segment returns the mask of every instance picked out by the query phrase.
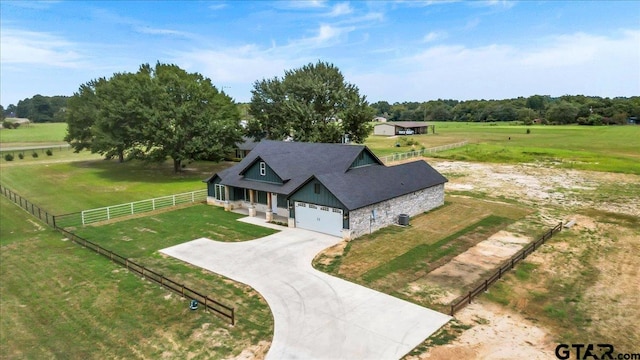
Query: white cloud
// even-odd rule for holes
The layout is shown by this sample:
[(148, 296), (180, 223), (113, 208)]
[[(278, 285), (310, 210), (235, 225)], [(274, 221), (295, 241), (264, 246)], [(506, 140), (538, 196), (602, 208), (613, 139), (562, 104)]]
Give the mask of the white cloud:
[(423, 42), (428, 43), (428, 42), (432, 42), (440, 39), (444, 37), (445, 35), (444, 33), (435, 31), (431, 31), (423, 37)]
[(216, 3), (209, 6), (209, 9), (215, 11), (223, 9), (227, 7), (227, 4), (223, 3)]
[(172, 36), (190, 38), (195, 36), (189, 33), (177, 30), (157, 28), (146, 26), (135, 26), (133, 30), (139, 33), (153, 35)]
[(353, 12), (353, 10), (350, 6), (349, 3), (339, 3), (334, 6), (328, 16), (335, 17), (341, 16), (349, 14)]
[(0, 33), (0, 59), (3, 64), (27, 64), (54, 67), (59, 67), (74, 68), (80, 66), (84, 57), (79, 53), (77, 45), (58, 36), (48, 33), (12, 29), (4, 28)]
[(442, 98), (469, 99), (497, 99), (537, 94), (549, 94), (556, 97), (565, 94), (581, 94), (599, 96), (637, 96), (640, 92), (640, 52), (637, 47), (640, 42), (640, 30), (621, 31), (616, 37), (599, 36), (582, 33), (555, 36), (544, 40), (541, 45), (529, 44), (519, 47), (500, 44), (478, 47), (466, 47), (461, 45), (433, 46), (403, 59), (391, 60), (376, 68), (375, 72), (354, 74), (355, 82), (372, 100), (404, 101)]

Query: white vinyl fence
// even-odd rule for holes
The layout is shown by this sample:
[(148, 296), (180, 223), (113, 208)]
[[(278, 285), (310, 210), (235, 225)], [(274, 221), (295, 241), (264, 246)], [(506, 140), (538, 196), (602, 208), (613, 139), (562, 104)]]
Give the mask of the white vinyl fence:
[(426, 154), (434, 153), (447, 150), (464, 146), (468, 144), (466, 140), (461, 142), (430, 148), (414, 151), (403, 153), (399, 153), (379, 158), (384, 163), (388, 163), (410, 159), (411, 158), (424, 156)]
[(82, 225), (108, 220), (119, 217), (127, 216), (147, 212), (178, 205), (180, 204), (198, 202), (206, 200), (207, 189), (172, 195), (111, 206), (100, 208), (85, 210), (80, 213)]

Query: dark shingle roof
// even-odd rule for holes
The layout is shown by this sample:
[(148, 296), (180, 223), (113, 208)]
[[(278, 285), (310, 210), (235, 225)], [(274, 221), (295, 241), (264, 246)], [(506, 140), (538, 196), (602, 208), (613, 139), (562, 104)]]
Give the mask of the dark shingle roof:
[[(448, 180), (425, 162), (419, 161), (388, 167), (381, 164), (348, 169), (362, 151), (370, 151), (362, 145), (286, 142), (263, 140), (241, 162), (210, 177), (205, 181), (212, 181), (217, 175), (221, 180), (221, 184), (231, 186), (290, 195), (314, 177), (321, 181), (350, 211), (355, 209), (444, 183)], [(266, 162), (284, 181), (283, 185), (244, 179), (242, 172), (259, 158)]]
[[(316, 143), (286, 142), (263, 140), (238, 164), (217, 174), (222, 179), (220, 184), (238, 187), (247, 187), (258, 190), (267, 191), (288, 195), (312, 176), (332, 172), (345, 172), (356, 158), (359, 153), (366, 148), (362, 145), (328, 144)], [(244, 179), (240, 173), (259, 158), (267, 163), (269, 167), (285, 181), (285, 185), (258, 182)]]
[(393, 166), (374, 166), (351, 169), (346, 173), (327, 173), (315, 177), (350, 210), (356, 209), (417, 191), (447, 182), (446, 178), (424, 161), (416, 161)]

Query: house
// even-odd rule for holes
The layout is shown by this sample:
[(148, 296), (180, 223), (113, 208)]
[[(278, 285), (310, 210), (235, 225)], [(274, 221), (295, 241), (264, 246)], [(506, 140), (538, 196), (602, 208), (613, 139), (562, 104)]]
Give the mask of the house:
[(374, 126), (374, 135), (384, 135), (388, 136), (401, 135), (427, 134), (430, 126), (435, 133), (435, 125), (429, 125), (425, 122), (417, 121), (398, 121), (396, 122), (389, 122), (378, 124)]
[(243, 142), (241, 143), (237, 143), (236, 145), (235, 154), (234, 154), (236, 159), (242, 159), (246, 157), (249, 153), (256, 146), (256, 142), (251, 138), (247, 137), (243, 137)]
[(387, 122), (387, 118), (380, 116), (378, 116), (373, 119), (374, 122)]
[(208, 191), (207, 204), (223, 206), (228, 210), (247, 208), (250, 216), (256, 216), (257, 212), (265, 212), (265, 221), (271, 221), (275, 215), (287, 218), (289, 227), (297, 227), (351, 239), (398, 222), (399, 214), (414, 216), (444, 204), (444, 185), (447, 179), (425, 162), (419, 161), (386, 167), (366, 146), (357, 145), (289, 142), (263, 140), (240, 162), (232, 167), (214, 174), (206, 180)]

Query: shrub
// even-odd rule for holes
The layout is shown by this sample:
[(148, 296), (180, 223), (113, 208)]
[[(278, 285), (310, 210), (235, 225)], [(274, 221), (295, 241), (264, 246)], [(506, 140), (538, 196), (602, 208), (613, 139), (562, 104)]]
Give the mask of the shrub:
[(37, 158), (38, 156), (38, 154), (35, 150), (32, 154), (33, 159), (34, 158)]
[(2, 127), (5, 129), (12, 129), (13, 127), (13, 123), (9, 121), (6, 120), (2, 122)]
[(52, 149), (47, 149), (46, 151), (46, 155), (48, 156), (52, 156), (53, 154), (51, 150)]
[(13, 128), (14, 129), (18, 129), (16, 128), (20, 127), (21, 123), (16, 122), (12, 124)]
[(531, 133), (531, 129), (526, 129), (526, 134), (530, 134)]
[(19, 153), (18, 156), (20, 159), (24, 159), (24, 154), (23, 153)]
[(7, 161), (12, 161), (14, 160), (14, 156), (10, 153), (6, 153), (8, 154), (5, 154), (4, 159)]

